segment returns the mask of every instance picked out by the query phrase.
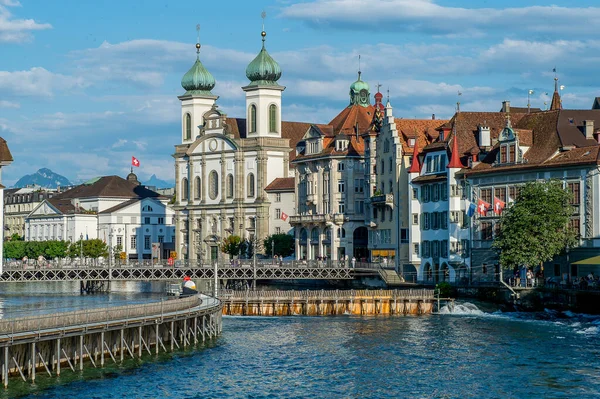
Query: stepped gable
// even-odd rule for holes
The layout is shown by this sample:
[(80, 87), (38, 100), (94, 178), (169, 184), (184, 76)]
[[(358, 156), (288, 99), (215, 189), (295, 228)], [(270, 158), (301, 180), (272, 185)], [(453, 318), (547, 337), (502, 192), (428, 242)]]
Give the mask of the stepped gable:
[(103, 197), (136, 198), (160, 197), (159, 194), (142, 186), (130, 182), (118, 176), (114, 176), (101, 177), (89, 183), (82, 184), (60, 194), (56, 195), (53, 199), (69, 199), (80, 198)]
[[(282, 138), (291, 140), (289, 141), (290, 148), (295, 148), (297, 143), (302, 140), (304, 135), (311, 125), (311, 123), (282, 121), (281, 126), (282, 131), (281, 136)], [(233, 134), (234, 138), (240, 139), (241, 138), (246, 138), (246, 119), (240, 118), (228, 118), (226, 120), (226, 124), (229, 132)], [(291, 151), (289, 154), (290, 162), (296, 157), (295, 151)]]
[(284, 191), (286, 192), (295, 190), (295, 177), (289, 177), (287, 178), (277, 178), (272, 181), (264, 190), (268, 192), (280, 192)]

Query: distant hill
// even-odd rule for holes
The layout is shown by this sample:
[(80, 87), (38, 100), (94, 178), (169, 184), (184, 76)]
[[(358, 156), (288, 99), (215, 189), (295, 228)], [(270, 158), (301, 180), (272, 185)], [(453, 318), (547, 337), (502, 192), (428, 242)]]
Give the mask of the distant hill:
[(17, 181), (13, 187), (20, 188), (32, 185), (36, 185), (45, 188), (56, 188), (59, 186), (63, 187), (66, 186), (70, 186), (71, 182), (65, 177), (54, 172), (47, 168), (41, 168), (36, 172), (32, 174), (23, 176)]
[(146, 181), (142, 183), (146, 186), (152, 186), (158, 188), (170, 188), (174, 186), (174, 184), (164, 180), (158, 179), (154, 173), (147, 181)]

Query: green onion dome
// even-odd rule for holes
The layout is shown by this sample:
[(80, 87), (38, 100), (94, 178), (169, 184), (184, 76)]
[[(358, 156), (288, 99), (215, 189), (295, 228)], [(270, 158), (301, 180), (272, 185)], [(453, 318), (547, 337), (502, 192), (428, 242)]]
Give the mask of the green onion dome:
[(214, 95), (211, 92), (215, 85), (215, 80), (211, 73), (204, 67), (199, 58), (200, 43), (196, 43), (197, 53), (197, 57), (196, 61), (189, 71), (184, 75), (181, 81), (182, 87), (186, 90), (186, 94)]
[(368, 91), (369, 91), (369, 87), (368, 83), (361, 80), (361, 73), (359, 70), (358, 75), (358, 80), (351, 84), (350, 89), (355, 92), (359, 92), (364, 89)]
[(282, 72), (278, 63), (270, 56), (265, 48), (265, 40), (266, 32), (262, 30), (261, 34), (263, 43), (261, 51), (247, 67), (246, 70), (246, 76), (251, 81), (251, 85), (276, 85), (278, 80), (281, 76)]

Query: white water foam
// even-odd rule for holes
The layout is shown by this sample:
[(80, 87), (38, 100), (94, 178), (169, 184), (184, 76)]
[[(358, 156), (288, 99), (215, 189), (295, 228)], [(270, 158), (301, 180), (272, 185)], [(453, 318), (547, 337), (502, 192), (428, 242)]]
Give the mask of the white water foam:
[(463, 315), (467, 315), (482, 316), (487, 314), (482, 311), (475, 305), (471, 303), (466, 302), (459, 304), (453, 304), (455, 305), (449, 304), (444, 306), (439, 310), (439, 314)]

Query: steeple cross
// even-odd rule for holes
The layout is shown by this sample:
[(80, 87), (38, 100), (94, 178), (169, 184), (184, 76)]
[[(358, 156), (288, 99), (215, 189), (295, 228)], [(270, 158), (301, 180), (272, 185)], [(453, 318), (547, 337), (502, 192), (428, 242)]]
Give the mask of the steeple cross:
[(379, 92), (380, 88), (382, 85), (378, 83), (377, 82), (376, 88), (377, 86), (377, 92)]

